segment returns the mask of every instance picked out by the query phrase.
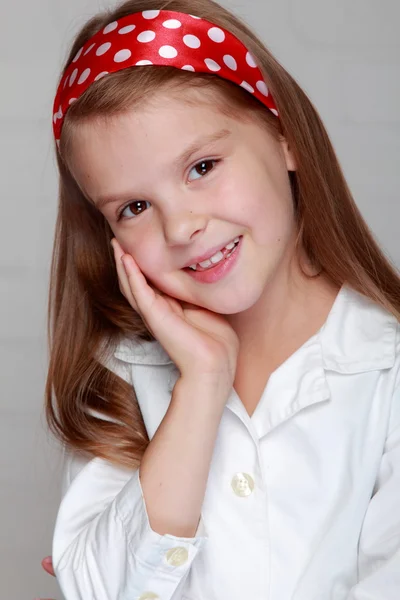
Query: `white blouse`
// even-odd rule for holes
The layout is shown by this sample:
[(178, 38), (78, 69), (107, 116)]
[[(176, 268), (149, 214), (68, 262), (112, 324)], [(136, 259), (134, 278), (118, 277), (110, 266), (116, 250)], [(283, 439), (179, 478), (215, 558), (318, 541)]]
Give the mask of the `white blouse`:
[[(63, 493), (54, 531), (53, 558), (57, 578), (67, 600), (400, 600), (400, 325), (394, 317), (347, 286), (342, 287), (324, 326), (271, 375), (254, 414), (250, 418), (233, 387), (223, 413), (214, 450), (199, 527), (194, 539), (157, 534), (149, 525), (138, 470), (120, 468), (98, 458), (88, 460), (66, 453)], [(117, 347), (111, 368), (134, 385), (150, 440), (166, 413), (179, 372), (157, 341), (140, 343), (126, 340)]]

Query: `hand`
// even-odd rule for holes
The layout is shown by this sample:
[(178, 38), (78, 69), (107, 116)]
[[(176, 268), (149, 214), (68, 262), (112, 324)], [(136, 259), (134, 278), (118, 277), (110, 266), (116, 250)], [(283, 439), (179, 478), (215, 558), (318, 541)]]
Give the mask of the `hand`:
[[(131, 255), (125, 253), (114, 237), (112, 242), (121, 292), (135, 311), (139, 313), (151, 333), (161, 344), (178, 368), (182, 377), (201, 378), (204, 382), (204, 377), (221, 380), (221, 375), (225, 382), (230, 389), (235, 376), (239, 342), (237, 335), (224, 317), (201, 307), (178, 300), (162, 293), (149, 284)], [(124, 255), (124, 266), (120, 260)]]

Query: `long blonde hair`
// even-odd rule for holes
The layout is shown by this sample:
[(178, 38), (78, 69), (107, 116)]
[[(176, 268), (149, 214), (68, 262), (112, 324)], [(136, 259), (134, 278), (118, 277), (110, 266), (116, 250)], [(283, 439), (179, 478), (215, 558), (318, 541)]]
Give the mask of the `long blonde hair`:
[(105, 218), (81, 193), (68, 168), (68, 149), (74, 123), (97, 116), (115, 115), (146, 101), (161, 85), (206, 86), (215, 91), (225, 109), (237, 115), (258, 114), (275, 135), (284, 134), (295, 157), (298, 170), (290, 174), (298, 226), (298, 240), (311, 260), (339, 287), (345, 282), (400, 318), (400, 278), (375, 241), (353, 199), (326, 131), (313, 105), (295, 81), (248, 28), (227, 10), (210, 0), (128, 0), (116, 9), (96, 16), (85, 25), (74, 41), (63, 72), (84, 43), (105, 25), (126, 15), (144, 10), (163, 9), (194, 14), (230, 31), (243, 42), (256, 59), (274, 98), (280, 115), (278, 119), (242, 88), (211, 74), (195, 74), (170, 67), (132, 67), (107, 76), (93, 84), (71, 107), (66, 115), (60, 148), (56, 149), (60, 180), (59, 202), (51, 270), (48, 312), (49, 367), (46, 385), (46, 414), (50, 428), (69, 447), (130, 467), (137, 467), (149, 441), (133, 387), (104, 366), (123, 337), (148, 340), (153, 339), (138, 314), (134, 312), (120, 291), (110, 241), (114, 235)]

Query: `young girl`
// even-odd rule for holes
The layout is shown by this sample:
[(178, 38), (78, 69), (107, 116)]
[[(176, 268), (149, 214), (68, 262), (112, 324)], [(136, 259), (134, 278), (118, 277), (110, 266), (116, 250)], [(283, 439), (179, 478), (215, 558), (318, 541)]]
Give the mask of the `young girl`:
[(323, 125), (307, 96), (253, 33), (234, 16), (210, 0), (128, 0), (116, 10), (93, 18), (77, 37), (60, 80), (53, 119), (60, 179), (60, 200), (53, 259), (50, 304), (51, 354), (46, 392), (48, 422), (66, 447), (63, 496), (56, 521), (52, 556), (55, 572), (66, 600), (397, 600), (400, 596), (400, 279), (374, 240), (352, 198)]

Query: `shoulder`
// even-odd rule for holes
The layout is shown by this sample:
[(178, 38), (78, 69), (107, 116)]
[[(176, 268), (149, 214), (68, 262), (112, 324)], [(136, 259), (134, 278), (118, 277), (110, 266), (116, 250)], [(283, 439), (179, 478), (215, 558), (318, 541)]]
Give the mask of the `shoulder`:
[(371, 299), (361, 294), (349, 286), (344, 284), (338, 295), (326, 322), (322, 328), (320, 338), (324, 359), (324, 365), (326, 369), (347, 374), (363, 373), (370, 371), (395, 371), (399, 369), (400, 363), (400, 323), (394, 315)]

